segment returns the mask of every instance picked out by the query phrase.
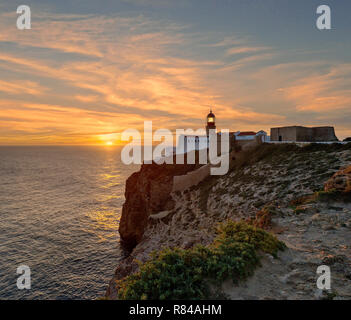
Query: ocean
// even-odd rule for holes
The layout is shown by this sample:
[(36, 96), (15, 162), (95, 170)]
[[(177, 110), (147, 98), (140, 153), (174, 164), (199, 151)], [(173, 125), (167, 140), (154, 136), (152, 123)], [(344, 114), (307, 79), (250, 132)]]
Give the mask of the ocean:
[[(125, 182), (128, 176), (139, 169), (137, 165), (125, 166), (120, 159), (120, 147), (92, 147), (69, 146), (21, 147), (0, 147), (0, 299), (95, 299), (103, 296), (116, 267), (123, 255), (119, 242), (118, 228), (124, 196)], [(19, 265), (28, 265), (31, 271), (31, 289), (18, 290), (16, 282), (19, 276), (16, 271)]]

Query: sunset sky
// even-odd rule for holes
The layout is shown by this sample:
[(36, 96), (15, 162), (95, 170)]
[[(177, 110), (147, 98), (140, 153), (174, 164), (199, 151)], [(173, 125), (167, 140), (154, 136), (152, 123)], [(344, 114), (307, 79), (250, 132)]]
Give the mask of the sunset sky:
[[(339, 138), (351, 137), (351, 1), (335, 0), (322, 1), (254, 0), (70, 0), (51, 1), (38, 0), (10, 1), (0, 0), (0, 145), (76, 144), (97, 144), (111, 141), (118, 143), (119, 133), (128, 128), (142, 129), (144, 120), (152, 120), (155, 128), (182, 129), (203, 127), (210, 105), (217, 117), (217, 126), (235, 131), (262, 130), (269, 132), (270, 127), (288, 125), (333, 125)], [(319, 31), (316, 27), (316, 8), (322, 4), (329, 4), (332, 10), (332, 30)], [(32, 29), (20, 31), (16, 29), (17, 5), (29, 5), (32, 12)]]

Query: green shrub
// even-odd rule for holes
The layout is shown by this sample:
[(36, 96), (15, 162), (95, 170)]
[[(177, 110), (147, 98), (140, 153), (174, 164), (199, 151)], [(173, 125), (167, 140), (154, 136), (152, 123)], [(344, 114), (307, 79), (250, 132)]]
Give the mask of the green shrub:
[(242, 222), (229, 221), (219, 225), (217, 236), (211, 245), (206, 247), (201, 245), (188, 249), (170, 248), (152, 254), (151, 260), (141, 265), (139, 271), (117, 282), (119, 299), (202, 299), (209, 298), (211, 294), (209, 287), (209, 282), (218, 283), (230, 277), (235, 282), (244, 279), (253, 274), (254, 269), (259, 265), (260, 258), (257, 251), (266, 252), (276, 257), (278, 250), (283, 250), (285, 245), (271, 234)]
[(248, 243), (248, 244), (253, 245), (255, 250), (260, 250), (270, 254), (276, 258), (279, 250), (283, 250), (285, 247), (284, 243), (280, 241), (273, 235), (259, 228), (256, 228), (244, 222), (235, 222), (230, 220), (224, 223), (220, 224), (219, 229), (219, 234), (214, 241), (214, 245), (224, 240), (229, 241)]

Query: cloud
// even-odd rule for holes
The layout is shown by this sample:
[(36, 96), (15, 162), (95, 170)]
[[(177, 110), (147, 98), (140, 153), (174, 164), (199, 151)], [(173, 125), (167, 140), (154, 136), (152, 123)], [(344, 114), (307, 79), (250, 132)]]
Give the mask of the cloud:
[(235, 37), (231, 36), (231, 37), (226, 36), (222, 38), (222, 40), (210, 43), (211, 44), (207, 44), (207, 46), (212, 47), (227, 47), (239, 45), (246, 45), (248, 41), (248, 39), (247, 38), (239, 37), (240, 36)]
[(242, 47), (233, 47), (226, 50), (226, 55), (231, 56), (229, 55), (244, 54), (250, 53), (263, 51), (270, 50), (271, 50), (270, 48), (266, 47), (246, 47), (240, 46)]
[(7, 144), (22, 139), (24, 134), (26, 138), (26, 143), (31, 144), (41, 141), (45, 143), (54, 142), (64, 142), (76, 144), (96, 143), (100, 140), (99, 136), (107, 134), (116, 133), (116, 128), (125, 129), (129, 126), (133, 127), (143, 119), (133, 114), (128, 115), (121, 127), (121, 118), (118, 113), (106, 112), (92, 112), (88, 110), (83, 110), (79, 108), (56, 105), (36, 104), (31, 104), (24, 102), (2, 101), (0, 104), (0, 143)]
[(0, 79), (0, 91), (10, 94), (15, 95), (22, 94), (37, 95), (41, 95), (49, 89), (42, 86), (35, 82), (27, 80), (18, 80), (10, 82), (11, 81), (5, 81)]
[[(334, 63), (328, 70), (323, 62), (281, 62), (281, 54), (273, 48), (263, 46), (248, 38), (204, 33), (191, 33), (189, 27), (164, 20), (153, 20), (141, 15), (129, 17), (112, 15), (75, 15), (44, 13), (37, 13), (36, 22), (32, 30), (25, 32), (14, 31), (8, 22), (8, 14), (0, 15), (0, 45), (5, 49), (0, 54), (0, 69), (9, 74), (14, 74), (16, 81), (0, 75), (0, 131), (2, 138), (0, 143), (26, 141), (45, 143), (95, 143), (101, 134), (114, 134), (130, 127), (141, 129), (144, 120), (154, 120), (155, 128), (163, 128), (202, 127), (210, 105), (214, 105), (219, 127), (225, 127), (235, 130), (268, 130), (271, 125), (288, 124), (293, 121), (304, 122), (306, 112), (320, 114), (332, 111), (331, 105), (340, 115), (349, 105), (350, 65)], [(315, 115), (310, 122), (319, 121)], [(339, 114), (334, 120), (340, 122)]]
[(76, 99), (82, 102), (96, 102), (98, 100), (98, 96), (96, 95), (76, 95), (75, 98)]
[(317, 113), (328, 112), (336, 112), (350, 110), (351, 104), (351, 64), (335, 64), (325, 71), (317, 74), (307, 75), (302, 79), (297, 80), (294, 84), (289, 87), (282, 89), (288, 99), (294, 101), (296, 104), (296, 109), (301, 112), (306, 111), (312, 111)]

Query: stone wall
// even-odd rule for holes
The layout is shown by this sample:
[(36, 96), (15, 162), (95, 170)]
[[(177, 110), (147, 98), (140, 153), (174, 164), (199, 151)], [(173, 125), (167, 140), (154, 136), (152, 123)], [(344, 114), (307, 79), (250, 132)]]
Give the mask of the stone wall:
[[(184, 175), (178, 176), (173, 176), (173, 185), (172, 192), (181, 191), (185, 190), (193, 186), (195, 186), (208, 177), (211, 173), (210, 171), (212, 166), (211, 164), (207, 164), (193, 171), (189, 172)], [(254, 148), (263, 142), (261, 136), (256, 136), (254, 140), (248, 141), (236, 141), (237, 145), (241, 145), (239, 150), (235, 150), (235, 146), (231, 145), (231, 150), (233, 150), (229, 153), (230, 169), (234, 163), (244, 155), (240, 150), (247, 151)]]
[(194, 171), (188, 172), (186, 175), (178, 176), (173, 177), (173, 185), (172, 192), (181, 191), (185, 190), (189, 188), (198, 184), (210, 175), (210, 171), (211, 165), (207, 164)]
[(296, 127), (281, 127), (279, 128), (271, 128), (271, 141), (279, 141), (279, 137), (281, 136), (283, 141), (295, 141), (297, 140), (296, 131)]
[(312, 128), (313, 132), (313, 137), (316, 139), (312, 140), (316, 142), (329, 141), (338, 141), (338, 138), (336, 137), (334, 127), (314, 127), (316, 128)]
[(271, 141), (280, 141), (280, 136), (282, 141), (287, 141), (308, 142), (319, 142), (338, 141), (333, 127), (311, 127), (313, 128), (298, 126), (291, 126), (289, 127), (271, 128)]
[[(158, 165), (155, 163), (142, 165), (139, 171), (134, 173), (127, 179), (126, 184), (125, 196), (126, 200), (122, 209), (122, 215), (119, 228), (119, 232), (124, 245), (130, 249), (140, 242), (142, 238), (150, 216), (165, 211), (173, 210), (175, 204), (170, 193), (177, 191), (182, 191), (198, 184), (210, 175), (212, 164), (203, 165), (199, 164), (199, 152), (195, 152), (195, 164), (166, 164)], [(262, 142), (259, 136), (254, 141), (250, 141), (244, 146), (239, 147), (232, 145), (232, 150), (229, 155), (230, 167), (239, 158), (243, 155), (243, 151), (256, 147), (258, 143)], [(175, 162), (175, 155), (173, 161)]]

